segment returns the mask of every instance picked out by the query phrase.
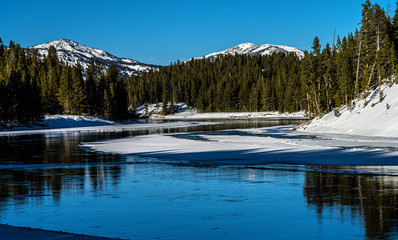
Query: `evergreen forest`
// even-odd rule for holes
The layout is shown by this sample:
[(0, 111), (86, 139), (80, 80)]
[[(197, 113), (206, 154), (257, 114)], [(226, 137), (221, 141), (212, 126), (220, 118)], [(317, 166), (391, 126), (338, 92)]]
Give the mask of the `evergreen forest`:
[(125, 79), (120, 78), (118, 69), (112, 65), (105, 71), (99, 63), (92, 59), (88, 68), (86, 79), (84, 80), (80, 63), (75, 66), (70, 66), (58, 59), (55, 47), (51, 46), (46, 57), (40, 57), (36, 49), (25, 49), (11, 41), (7, 47), (0, 40), (0, 125), (17, 122), (22, 123), (35, 122), (41, 120), (45, 114), (69, 114), (99, 116), (117, 120), (126, 118), (127, 112), (127, 96)]
[(322, 47), (319, 38), (315, 36), (310, 53), (306, 51), (303, 60), (294, 54), (277, 53), (265, 56), (255, 55), (231, 55), (210, 59), (194, 59), (184, 62), (177, 62), (164, 67), (127, 78), (121, 78), (115, 65), (105, 70), (98, 61), (92, 59), (84, 79), (80, 65), (70, 66), (58, 60), (54, 46), (50, 48), (47, 56), (39, 56), (36, 49), (25, 49), (11, 41), (7, 47), (0, 41), (0, 124), (33, 122), (42, 119), (45, 114), (83, 114), (117, 120), (126, 119), (129, 106), (133, 109), (141, 105), (152, 103), (161, 103), (170, 107), (164, 109), (164, 114), (173, 114), (175, 102), (183, 102), (196, 108), (201, 112), (255, 111), (272, 111), (287, 112), (306, 111), (310, 119), (345, 104), (350, 105), (353, 99), (388, 81), (394, 83), (397, 72), (398, 53), (396, 47), (398, 43), (398, 9), (391, 15), (378, 5), (367, 0), (362, 5), (362, 16), (359, 29)]

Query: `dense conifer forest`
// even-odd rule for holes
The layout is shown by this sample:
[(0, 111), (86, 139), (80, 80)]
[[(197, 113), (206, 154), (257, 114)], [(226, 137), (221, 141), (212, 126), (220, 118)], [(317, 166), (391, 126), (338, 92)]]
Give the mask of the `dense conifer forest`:
[(41, 57), (35, 49), (24, 49), (11, 41), (7, 47), (0, 41), (0, 124), (19, 122), (23, 123), (40, 120), (44, 114), (81, 114), (101, 116), (111, 119), (122, 119), (126, 117), (128, 106), (135, 108), (140, 105), (151, 103), (162, 103), (169, 106), (169, 113), (165, 107), (164, 115), (173, 113), (174, 103), (184, 102), (203, 112), (228, 111), (275, 111), (286, 112), (307, 111), (310, 118), (345, 104), (352, 105), (352, 100), (360, 94), (388, 81), (393, 82), (397, 72), (398, 10), (391, 16), (378, 5), (367, 0), (362, 6), (362, 18), (360, 24), (360, 29), (322, 47), (318, 37), (314, 38), (311, 51), (306, 53), (304, 58), (300, 59), (294, 54), (279, 53), (265, 56), (255, 55), (250, 56), (244, 55), (225, 56), (214, 59), (194, 59), (184, 62), (177, 62), (165, 67), (125, 78), (120, 78), (117, 67), (111, 66), (106, 70), (92, 58), (85, 80), (80, 65), (70, 66), (58, 60), (55, 48), (50, 48), (47, 56)]
[(22, 123), (33, 122), (42, 119), (45, 114), (83, 114), (103, 116), (110, 119), (122, 119), (126, 117), (127, 111), (127, 96), (125, 83), (125, 79), (120, 78), (118, 70), (115, 66), (111, 65), (106, 72), (102, 69), (100, 64), (92, 59), (87, 72), (86, 80), (84, 80), (80, 63), (76, 66), (69, 66), (65, 63), (59, 62), (54, 46), (50, 47), (48, 55), (43, 58), (39, 56), (37, 50), (33, 49), (22, 49), (19, 44), (12, 42), (6, 47), (0, 40), (0, 124), (4, 125), (8, 123), (18, 122)]

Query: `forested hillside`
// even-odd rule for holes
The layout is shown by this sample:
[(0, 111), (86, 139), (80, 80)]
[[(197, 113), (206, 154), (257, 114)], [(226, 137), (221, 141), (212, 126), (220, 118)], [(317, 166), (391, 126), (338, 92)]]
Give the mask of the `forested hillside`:
[(116, 67), (112, 65), (106, 70), (92, 58), (84, 80), (80, 66), (71, 67), (58, 60), (55, 48), (50, 46), (47, 56), (40, 57), (36, 49), (24, 49), (12, 42), (6, 47), (0, 40), (0, 123), (37, 121), (45, 114), (78, 114), (97, 115), (113, 119), (122, 119), (126, 117), (128, 106), (135, 108), (141, 104), (158, 103), (169, 104), (170, 113), (164, 107), (164, 114), (172, 114), (175, 102), (184, 102), (203, 112), (226, 111), (269, 111), (292, 112), (304, 110), (308, 112), (310, 118), (343, 104), (349, 104), (361, 92), (366, 92), (386, 81), (394, 81), (394, 76), (397, 72), (398, 9), (392, 17), (378, 5), (367, 0), (363, 5), (360, 29), (322, 47), (318, 38), (314, 38), (311, 51), (306, 53), (302, 60), (295, 54), (276, 53), (271, 55), (229, 55), (207, 59), (193, 59), (189, 61), (176, 63), (138, 75), (131, 75), (128, 79), (120, 78)]

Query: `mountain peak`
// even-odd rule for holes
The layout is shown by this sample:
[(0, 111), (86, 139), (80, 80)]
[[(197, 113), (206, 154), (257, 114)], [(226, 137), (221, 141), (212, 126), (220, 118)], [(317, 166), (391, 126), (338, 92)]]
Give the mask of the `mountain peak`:
[(69, 39), (62, 38), (57, 40), (51, 41), (54, 42), (58, 42), (73, 43), (78, 43)]
[(304, 53), (302, 50), (292, 47), (279, 45), (265, 44), (261, 45), (257, 45), (251, 42), (246, 42), (230, 48), (220, 52), (217, 52), (206, 55), (204, 58), (215, 58), (220, 56), (240, 54), (253, 55), (268, 55), (279, 52), (286, 53), (295, 53), (298, 57), (302, 59), (304, 57)]
[(132, 74), (139, 74), (144, 71), (147, 71), (151, 69), (157, 69), (158, 66), (147, 64), (141, 63), (135, 60), (127, 58), (119, 58), (103, 50), (89, 47), (78, 43), (69, 39), (62, 38), (54, 41), (31, 47), (38, 49), (40, 54), (44, 56), (48, 54), (48, 50), (50, 46), (55, 46), (59, 59), (71, 65), (76, 66), (79, 61), (83, 69), (84, 75), (87, 69), (91, 58), (93, 58), (97, 60), (107, 68), (112, 64), (119, 68), (120, 74), (122, 76), (128, 77)]
[(256, 45), (251, 42), (245, 42), (247, 43), (242, 43), (236, 46), (237, 47), (244, 49), (252, 48), (253, 47), (258, 46)]
[(62, 39), (54, 40), (40, 45), (52, 45), (56, 47), (56, 46), (61, 45), (80, 45), (80, 44), (76, 42), (69, 39), (68, 39), (60, 38)]

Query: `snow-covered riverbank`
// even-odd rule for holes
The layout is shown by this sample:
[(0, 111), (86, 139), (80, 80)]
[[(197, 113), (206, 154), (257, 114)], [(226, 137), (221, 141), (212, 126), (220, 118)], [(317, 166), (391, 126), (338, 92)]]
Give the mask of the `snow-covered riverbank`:
[(17, 124), (9, 126), (9, 128), (0, 128), (0, 132), (3, 131), (11, 131), (32, 130), (46, 129), (73, 128), (79, 127), (100, 126), (113, 125), (117, 123), (115, 122), (107, 120), (97, 117), (89, 117), (77, 115), (50, 115), (45, 117), (42, 121), (34, 124)]
[(82, 132), (96, 132), (103, 131), (101, 132), (120, 131), (142, 130), (153, 129), (159, 129), (182, 128), (203, 125), (208, 125), (219, 124), (215, 122), (207, 122), (183, 121), (161, 122), (145, 123), (141, 122), (119, 123), (102, 119), (101, 118), (65, 115), (53, 115), (45, 118), (41, 123), (27, 126), (26, 125), (16, 126), (11, 129), (0, 129), (0, 136), (9, 135), (17, 135), (40, 134), (42, 133), (47, 134), (61, 133)]
[(398, 137), (398, 84), (391, 85), (393, 86), (384, 85), (373, 91), (370, 95), (363, 99), (358, 98), (352, 106), (344, 106), (339, 111), (327, 113), (327, 114), (320, 118), (315, 119), (308, 125), (304, 125), (297, 130), (310, 133), (331, 133), (370, 136), (393, 137)]
[(199, 120), (208, 119), (267, 119), (274, 120), (272, 119), (285, 120), (303, 120), (307, 119), (305, 112), (284, 113), (274, 112), (226, 112), (204, 113), (199, 113), (196, 109), (189, 106), (183, 103), (179, 103), (175, 104), (175, 114), (163, 115), (162, 112), (162, 104), (160, 103), (159, 105), (149, 104), (145, 110), (145, 106), (141, 106), (136, 109), (137, 114), (142, 117), (146, 116), (152, 119), (165, 119), (186, 120), (190, 120), (195, 119)]

